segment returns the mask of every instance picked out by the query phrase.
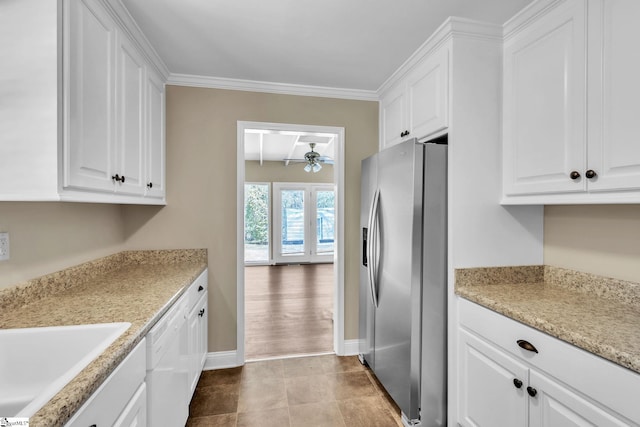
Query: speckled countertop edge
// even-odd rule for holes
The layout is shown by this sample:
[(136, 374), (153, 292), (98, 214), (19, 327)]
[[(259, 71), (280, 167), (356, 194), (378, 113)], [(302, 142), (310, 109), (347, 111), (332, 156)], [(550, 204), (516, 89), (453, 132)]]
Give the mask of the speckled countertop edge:
[(207, 249), (186, 249), (184, 250), (126, 251), (31, 280), (13, 287), (0, 290), (0, 329), (119, 322), (130, 322), (131, 326), (34, 415), (30, 419), (30, 427), (62, 427), (143, 338), (150, 329), (184, 292), (187, 286), (195, 280), (207, 266)]
[(456, 269), (455, 293), (462, 297), (606, 359), (640, 374), (640, 343), (637, 338), (640, 327), (640, 284), (549, 266), (509, 267)]

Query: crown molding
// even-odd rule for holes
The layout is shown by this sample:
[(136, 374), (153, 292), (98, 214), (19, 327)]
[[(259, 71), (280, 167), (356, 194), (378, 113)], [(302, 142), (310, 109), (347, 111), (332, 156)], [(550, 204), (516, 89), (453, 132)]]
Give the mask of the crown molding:
[(378, 93), (373, 90), (367, 90), (349, 89), (281, 83), (236, 79), (171, 73), (167, 80), (167, 84), (173, 85), (222, 89), (281, 94), (345, 99), (354, 100), (375, 101), (379, 100)]
[(505, 41), (511, 38), (529, 25), (530, 23), (539, 19), (566, 1), (567, 0), (539, 0), (531, 3), (526, 7), (515, 15), (504, 24), (503, 36)]
[(121, 0), (102, 0), (103, 4), (107, 7), (111, 15), (118, 23), (121, 29), (126, 32), (136, 45), (140, 51), (153, 66), (158, 74), (165, 80), (166, 80), (170, 73), (167, 66), (139, 27), (135, 20), (131, 15), (126, 7), (122, 4)]
[(466, 38), (490, 40), (498, 43), (502, 43), (502, 38), (503, 30), (501, 25), (494, 24), (457, 17), (449, 17), (392, 75), (377, 89), (378, 97), (404, 77), (414, 66), (450, 40), (454, 37), (459, 38)]

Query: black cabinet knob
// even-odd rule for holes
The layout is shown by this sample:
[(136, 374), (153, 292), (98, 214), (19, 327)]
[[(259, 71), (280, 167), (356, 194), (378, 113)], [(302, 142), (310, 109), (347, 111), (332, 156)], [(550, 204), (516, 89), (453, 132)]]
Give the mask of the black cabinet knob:
[(525, 340), (517, 340), (517, 344), (522, 348), (528, 351), (538, 353), (538, 351), (535, 346), (532, 345), (532, 344)]
[(116, 175), (112, 176), (112, 180), (116, 180), (114, 181), (118, 182), (120, 181), (120, 176), (118, 174), (114, 174)]
[(593, 170), (590, 169), (586, 171), (585, 176), (589, 179), (595, 178), (597, 175), (597, 173)]
[(518, 389), (520, 389), (522, 387), (523, 383), (522, 381), (516, 378), (513, 379), (514, 386)]
[(120, 179), (121, 183), (123, 183), (125, 182), (125, 176), (121, 176), (121, 181)]
[(537, 394), (537, 390), (534, 388), (530, 386), (527, 387), (527, 392), (531, 397), (535, 397)]
[(147, 185), (148, 188), (152, 188), (153, 186), (152, 182), (149, 182)]
[(200, 285), (198, 288), (198, 292), (200, 292), (204, 290), (203, 286)]
[(203, 309), (200, 310), (198, 314), (198, 316), (202, 317), (204, 315), (205, 311), (204, 307)]
[(576, 171), (572, 171), (570, 174), (570, 178), (573, 180), (579, 179), (581, 175), (580, 174), (580, 173)]

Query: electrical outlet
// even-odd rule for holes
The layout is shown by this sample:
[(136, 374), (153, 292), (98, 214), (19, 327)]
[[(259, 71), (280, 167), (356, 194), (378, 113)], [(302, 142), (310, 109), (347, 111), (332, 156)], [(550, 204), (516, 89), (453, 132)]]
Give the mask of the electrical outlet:
[(0, 232), (0, 261), (9, 260), (10, 258), (10, 250), (9, 233), (7, 232)]

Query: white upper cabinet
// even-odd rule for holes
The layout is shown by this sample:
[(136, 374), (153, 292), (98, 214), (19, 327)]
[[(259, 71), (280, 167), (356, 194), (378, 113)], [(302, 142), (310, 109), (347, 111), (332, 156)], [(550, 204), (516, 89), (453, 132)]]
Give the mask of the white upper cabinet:
[[(597, 175), (594, 179), (589, 180), (589, 190), (593, 192), (599, 191), (640, 190), (640, 98), (640, 50), (637, 45), (640, 40), (640, 2), (636, 0), (607, 0), (602, 2), (597, 2), (589, 21), (589, 56), (592, 61), (589, 65), (589, 114), (588, 169), (592, 169)], [(640, 197), (636, 193), (635, 202), (640, 202)]]
[(147, 77), (147, 137), (148, 143), (146, 147), (146, 152), (145, 156), (146, 164), (146, 177), (145, 184), (148, 197), (164, 198), (165, 194), (165, 100), (164, 81), (153, 72), (148, 72)]
[(504, 191), (506, 195), (551, 192), (585, 191), (584, 180), (572, 180), (568, 177), (571, 171), (585, 172), (585, 131), (586, 93), (584, 72), (586, 64), (585, 16), (586, 12), (585, 0), (568, 0), (545, 16), (505, 42), (504, 53)]
[(402, 78), (381, 94), (380, 105), (380, 150), (410, 138), (416, 138), (420, 139), (445, 129), (448, 125), (448, 80), (449, 60), (447, 48), (440, 48), (423, 59), (412, 67)]
[[(6, 140), (0, 147), (0, 201), (21, 200), (37, 201), (52, 200), (111, 203), (165, 204), (164, 127), (164, 81), (157, 73), (163, 66), (141, 38), (125, 28), (126, 19), (119, 18), (105, 0), (64, 0), (56, 3), (46, 0), (24, 0), (4, 9), (0, 24), (10, 28), (13, 40), (22, 40), (20, 44), (5, 42), (1, 45), (9, 65), (0, 70), (0, 78), (12, 80), (14, 88), (10, 104), (0, 106), (0, 111), (8, 120), (0, 120)], [(23, 54), (27, 48), (31, 55)]]
[(636, 101), (640, 95), (640, 86), (637, 76), (640, 72), (640, 55), (634, 45), (640, 38), (640, 27), (635, 22), (640, 15), (640, 3), (633, 0), (539, 0), (505, 24), (503, 130), (503, 204), (607, 203), (639, 203), (640, 196), (640, 145), (634, 141), (640, 131), (640, 105)]
[(88, 0), (65, 2), (65, 21), (69, 23), (64, 29), (63, 37), (65, 45), (65, 51), (74, 53), (64, 56), (67, 71), (63, 85), (69, 101), (65, 103), (65, 134), (63, 147), (65, 172), (64, 187), (112, 191), (113, 187), (111, 175), (115, 159), (115, 117), (116, 111), (114, 101), (116, 94), (116, 26), (112, 19), (98, 3)]

